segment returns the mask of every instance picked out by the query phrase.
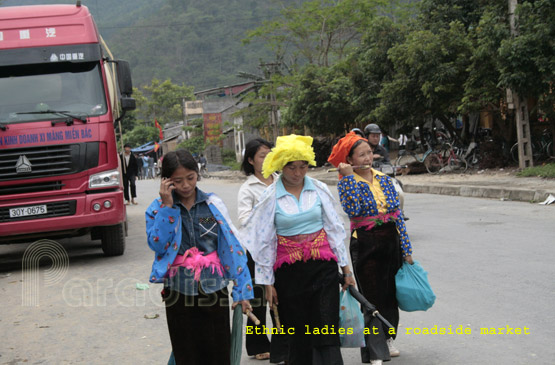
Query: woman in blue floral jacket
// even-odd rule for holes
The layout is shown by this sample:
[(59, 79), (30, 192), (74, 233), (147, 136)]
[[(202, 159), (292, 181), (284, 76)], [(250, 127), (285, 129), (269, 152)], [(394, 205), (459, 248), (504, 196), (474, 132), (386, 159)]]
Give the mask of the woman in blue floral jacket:
[(207, 194), (197, 188), (198, 166), (192, 155), (183, 149), (165, 154), (162, 166), (162, 181), (160, 187), (160, 198), (153, 201), (146, 212), (146, 228), (149, 247), (156, 252), (149, 281), (164, 284), (163, 296), (166, 306), (167, 323), (176, 364), (228, 364), (230, 360), (230, 336), (229, 307), (227, 287), (229, 280), (233, 281), (233, 308), (240, 303), (244, 312), (252, 309), (248, 300), (253, 298), (252, 284), (245, 253), (238, 240), (237, 230), (232, 224), (225, 205), (215, 194)]

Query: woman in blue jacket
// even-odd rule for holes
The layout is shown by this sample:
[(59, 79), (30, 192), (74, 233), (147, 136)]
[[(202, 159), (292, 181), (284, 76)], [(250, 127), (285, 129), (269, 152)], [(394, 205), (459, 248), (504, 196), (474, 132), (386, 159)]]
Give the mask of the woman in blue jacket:
[(197, 188), (198, 165), (189, 151), (179, 150), (165, 155), (162, 166), (162, 180), (160, 186), (160, 197), (153, 201), (146, 212), (146, 228), (149, 247), (156, 252), (149, 281), (164, 284), (162, 295), (165, 302), (168, 327), (176, 364), (230, 364), (230, 334), (229, 309), (227, 285), (231, 279), (234, 283), (232, 308), (241, 303), (243, 311), (252, 310), (248, 300), (253, 298), (252, 284), (245, 253), (238, 240), (239, 236), (229, 217), (227, 210), (221, 199), (213, 194), (208, 194)]

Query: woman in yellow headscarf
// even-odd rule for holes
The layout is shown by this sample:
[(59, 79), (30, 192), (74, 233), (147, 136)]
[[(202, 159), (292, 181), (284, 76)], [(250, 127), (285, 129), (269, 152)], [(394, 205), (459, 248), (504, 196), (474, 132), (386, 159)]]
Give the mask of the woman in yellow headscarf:
[[(323, 364), (343, 364), (338, 333), (339, 317), (338, 263), (345, 277), (344, 289), (354, 283), (344, 244), (345, 232), (342, 222), (335, 209), (334, 199), (326, 185), (306, 175), (309, 164), (315, 165), (315, 155), (311, 146), (313, 138), (306, 136), (289, 135), (277, 138), (276, 145), (266, 157), (263, 164), (263, 174), (266, 178), (276, 171), (282, 171), (279, 179), (267, 188), (260, 198), (246, 224), (243, 241), (256, 263), (255, 272), (256, 283), (265, 285), (269, 305), (278, 304), (284, 332), (288, 334), (289, 340), (288, 364), (292, 365)], [(326, 326), (331, 334), (314, 334), (314, 329), (320, 330)]]

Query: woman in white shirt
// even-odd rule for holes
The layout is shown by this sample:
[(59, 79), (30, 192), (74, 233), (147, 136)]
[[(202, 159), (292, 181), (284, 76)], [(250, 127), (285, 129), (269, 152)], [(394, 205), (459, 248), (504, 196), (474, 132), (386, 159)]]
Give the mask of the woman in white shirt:
[[(241, 168), (247, 176), (247, 180), (241, 185), (238, 195), (238, 212), (239, 220), (241, 225), (245, 224), (259, 198), (267, 187), (277, 180), (278, 174), (274, 173), (266, 178), (262, 175), (262, 166), (265, 158), (273, 146), (271, 143), (261, 138), (251, 139), (246, 145), (243, 160)], [(266, 304), (264, 301), (264, 285), (255, 286), (254, 294), (255, 298), (252, 303), (253, 309), (253, 313), (262, 321), (258, 327), (260, 333), (256, 334), (254, 323), (248, 318), (247, 326), (253, 326), (253, 331), (246, 334), (246, 348), (248, 356), (253, 356), (259, 360), (270, 359), (272, 363), (279, 363), (285, 360), (287, 354), (287, 350), (284, 336), (273, 335), (271, 344), (266, 333), (262, 330), (266, 324)], [(248, 261), (248, 265), (254, 283), (254, 262), (250, 254), (251, 253), (247, 253)], [(272, 321), (274, 317), (272, 314)]]

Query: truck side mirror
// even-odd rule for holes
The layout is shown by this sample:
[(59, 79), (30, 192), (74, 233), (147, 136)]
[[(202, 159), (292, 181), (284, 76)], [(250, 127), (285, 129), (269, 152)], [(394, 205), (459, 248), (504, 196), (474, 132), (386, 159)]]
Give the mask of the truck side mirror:
[(132, 95), (133, 89), (130, 68), (128, 62), (123, 60), (117, 60), (116, 63), (117, 67), (118, 81), (119, 88), (122, 95), (128, 96)]
[(126, 111), (135, 110), (136, 108), (136, 102), (134, 98), (128, 97), (122, 97), (121, 99), (121, 103), (120, 103), (122, 110)]
[(131, 75), (129, 64), (127, 61), (121, 60), (117, 60), (116, 63), (117, 67), (118, 83), (121, 95), (121, 107), (124, 112), (127, 111), (134, 110), (136, 107), (135, 99), (131, 97), (133, 91)]

